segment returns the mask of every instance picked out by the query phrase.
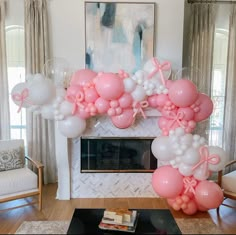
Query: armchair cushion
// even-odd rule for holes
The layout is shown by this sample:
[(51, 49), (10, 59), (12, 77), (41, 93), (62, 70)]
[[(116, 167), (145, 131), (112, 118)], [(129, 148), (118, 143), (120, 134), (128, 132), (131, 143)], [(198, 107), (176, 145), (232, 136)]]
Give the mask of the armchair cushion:
[(232, 192), (236, 194), (236, 170), (234, 171), (233, 171), (227, 174), (223, 175), (222, 180), (222, 187), (224, 190)]
[(16, 148), (11, 149), (7, 150), (4, 150), (0, 151), (0, 171), (4, 171), (21, 168), (24, 166), (24, 157), (22, 147), (18, 147)]
[(22, 168), (8, 171), (4, 171), (0, 172), (0, 196), (5, 195), (16, 193), (29, 190), (36, 189), (37, 189), (37, 175), (32, 171), (26, 167)]

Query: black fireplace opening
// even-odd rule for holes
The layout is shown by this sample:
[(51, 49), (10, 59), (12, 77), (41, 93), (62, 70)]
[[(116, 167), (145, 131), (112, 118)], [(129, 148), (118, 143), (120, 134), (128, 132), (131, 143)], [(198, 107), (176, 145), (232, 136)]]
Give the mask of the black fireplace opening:
[(155, 137), (143, 137), (145, 138), (136, 137), (81, 137), (81, 173), (96, 172), (96, 173), (105, 172), (109, 173), (120, 172), (153, 172), (157, 167), (157, 160), (154, 156), (151, 151), (151, 146), (152, 142)]

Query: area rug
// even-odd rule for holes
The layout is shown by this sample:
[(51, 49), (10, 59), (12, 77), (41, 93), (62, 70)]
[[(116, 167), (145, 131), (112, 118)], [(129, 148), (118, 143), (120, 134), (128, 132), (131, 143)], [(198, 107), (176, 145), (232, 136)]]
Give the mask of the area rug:
[[(66, 234), (69, 226), (70, 221), (24, 221), (17, 230), (15, 234)], [(210, 218), (196, 218), (184, 219), (180, 218), (182, 219), (176, 219), (176, 221), (180, 229), (183, 234), (224, 234), (224, 233), (220, 228), (216, 226)]]

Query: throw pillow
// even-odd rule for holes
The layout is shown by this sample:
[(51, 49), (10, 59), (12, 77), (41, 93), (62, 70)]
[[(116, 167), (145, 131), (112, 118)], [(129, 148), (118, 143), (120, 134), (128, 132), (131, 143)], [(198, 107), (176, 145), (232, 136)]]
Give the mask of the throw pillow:
[(24, 165), (24, 160), (23, 151), (22, 147), (19, 147), (14, 149), (8, 150), (4, 150), (0, 151), (0, 171), (4, 171), (14, 169), (22, 168)]

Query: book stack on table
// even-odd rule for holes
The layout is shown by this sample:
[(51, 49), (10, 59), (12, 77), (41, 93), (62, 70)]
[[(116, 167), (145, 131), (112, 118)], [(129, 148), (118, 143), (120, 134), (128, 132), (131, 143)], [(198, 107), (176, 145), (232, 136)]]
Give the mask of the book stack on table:
[(116, 209), (106, 209), (104, 212), (104, 214), (99, 226), (100, 229), (110, 230), (114, 230), (130, 232), (135, 232), (137, 221), (138, 216), (137, 211), (133, 210), (123, 209), (118, 209), (114, 208)]

